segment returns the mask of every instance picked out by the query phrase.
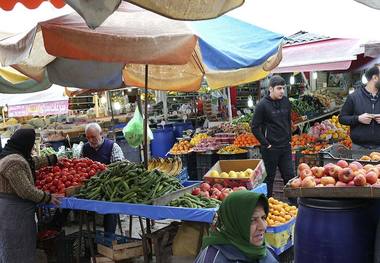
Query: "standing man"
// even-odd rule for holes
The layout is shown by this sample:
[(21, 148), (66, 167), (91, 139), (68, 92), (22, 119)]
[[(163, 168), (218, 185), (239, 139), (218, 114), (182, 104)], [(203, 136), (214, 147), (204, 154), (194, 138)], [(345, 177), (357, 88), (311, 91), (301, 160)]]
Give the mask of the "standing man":
[(288, 98), (284, 95), (286, 86), (285, 85), (285, 81), (280, 75), (275, 75), (270, 78), (269, 85), (269, 95), (265, 96), (256, 106), (251, 125), (252, 131), (261, 144), (261, 152), (267, 174), (265, 181), (268, 188), (268, 196), (272, 196), (274, 179), (276, 174), (277, 167), (279, 167), (280, 172), (285, 184), (292, 178), (294, 177), (294, 172), (291, 154), (291, 105)]
[[(85, 134), (88, 141), (82, 148), (81, 156), (86, 157), (92, 160), (100, 162), (104, 164), (109, 164), (115, 162), (124, 160), (124, 156), (120, 146), (111, 140), (103, 137), (102, 129), (98, 123), (89, 123), (85, 128)], [(103, 220), (104, 232), (114, 234), (116, 230), (117, 222), (117, 215), (113, 214), (105, 214)]]
[[(380, 71), (378, 65), (374, 65), (365, 72), (365, 76), (368, 81), (366, 86), (356, 90), (351, 94), (349, 94), (339, 116), (339, 121), (341, 124), (350, 126), (350, 136), (353, 143), (352, 148), (353, 151), (361, 151), (365, 150), (378, 151), (380, 150), (380, 105), (379, 100), (380, 78)], [(365, 154), (358, 153), (358, 158)]]

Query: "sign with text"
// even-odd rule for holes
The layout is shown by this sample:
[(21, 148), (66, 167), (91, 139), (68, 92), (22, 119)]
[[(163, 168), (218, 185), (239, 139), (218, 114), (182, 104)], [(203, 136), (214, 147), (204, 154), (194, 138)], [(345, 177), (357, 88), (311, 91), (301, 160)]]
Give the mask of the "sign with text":
[(68, 112), (68, 100), (64, 100), (66, 101), (57, 101), (41, 103), (36, 103), (20, 105), (9, 105), (8, 108), (8, 116), (10, 117), (33, 116), (44, 116), (48, 115), (67, 114)]

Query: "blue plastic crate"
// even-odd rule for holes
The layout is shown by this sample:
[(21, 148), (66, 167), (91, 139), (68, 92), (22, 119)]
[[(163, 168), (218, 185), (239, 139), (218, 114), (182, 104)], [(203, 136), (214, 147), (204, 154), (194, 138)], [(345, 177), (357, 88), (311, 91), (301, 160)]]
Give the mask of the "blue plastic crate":
[(188, 180), (189, 178), (187, 170), (187, 167), (183, 168), (182, 170), (176, 178), (178, 179), (181, 184), (182, 184)]
[(113, 244), (122, 244), (126, 243), (130, 240), (128, 237), (115, 234), (111, 234), (105, 235), (106, 234), (102, 231), (97, 230), (96, 232), (95, 243), (103, 245), (108, 247), (112, 247)]

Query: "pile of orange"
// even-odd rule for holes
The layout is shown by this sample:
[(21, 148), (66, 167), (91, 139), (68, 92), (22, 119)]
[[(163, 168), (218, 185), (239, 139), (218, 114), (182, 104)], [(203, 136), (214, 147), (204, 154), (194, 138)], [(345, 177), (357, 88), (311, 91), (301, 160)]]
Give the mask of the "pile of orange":
[(193, 146), (191, 145), (189, 141), (185, 140), (183, 140), (179, 142), (174, 144), (174, 145), (170, 151), (170, 153), (175, 155), (182, 154), (186, 154), (191, 150)]
[(305, 133), (304, 133), (300, 135), (296, 135), (292, 136), (291, 144), (292, 148), (303, 147), (307, 146), (309, 144), (313, 144), (316, 142), (316, 138), (313, 137)]
[(246, 133), (239, 135), (235, 138), (234, 143), (234, 145), (240, 147), (251, 146), (255, 146), (260, 145), (259, 141), (256, 138), (252, 133)]
[(350, 137), (347, 137), (346, 139), (339, 142), (339, 143), (344, 145), (345, 146), (350, 149), (352, 148), (352, 142)]
[(268, 200), (269, 204), (269, 213), (267, 218), (267, 222), (268, 226), (272, 226), (271, 227), (280, 225), (288, 222), (297, 215), (297, 209), (295, 206), (291, 206), (272, 197), (271, 196)]

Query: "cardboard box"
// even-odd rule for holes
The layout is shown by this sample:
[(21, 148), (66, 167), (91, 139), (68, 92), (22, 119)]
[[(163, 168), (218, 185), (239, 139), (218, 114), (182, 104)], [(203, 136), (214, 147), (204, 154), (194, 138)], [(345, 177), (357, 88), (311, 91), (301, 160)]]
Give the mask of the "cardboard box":
[(269, 245), (274, 251), (277, 255), (279, 255), (290, 247), (294, 245), (294, 231), (296, 219), (295, 217), (288, 222), (284, 224), (278, 226), (272, 227), (268, 227), (265, 234), (265, 238), (267, 245)]
[[(259, 159), (249, 159), (245, 160), (221, 160), (216, 163), (206, 174), (203, 179), (207, 182), (212, 183), (210, 184), (217, 183), (221, 183), (227, 186), (232, 187), (238, 186), (240, 185), (244, 186), (248, 189), (252, 189), (258, 185), (258, 184), (262, 183), (266, 175), (265, 168), (263, 160)], [(239, 172), (244, 171), (249, 168), (253, 170), (251, 177), (243, 178), (233, 178), (211, 177), (210, 175), (212, 170), (216, 170), (220, 173), (225, 172), (229, 173), (231, 171)]]

